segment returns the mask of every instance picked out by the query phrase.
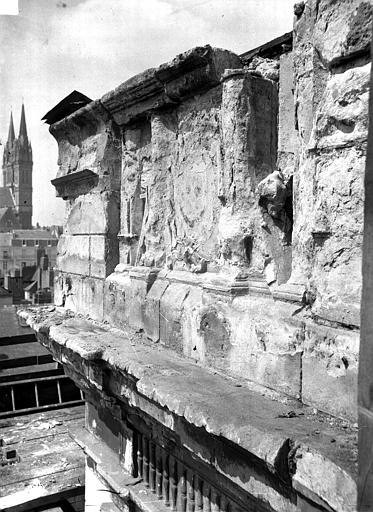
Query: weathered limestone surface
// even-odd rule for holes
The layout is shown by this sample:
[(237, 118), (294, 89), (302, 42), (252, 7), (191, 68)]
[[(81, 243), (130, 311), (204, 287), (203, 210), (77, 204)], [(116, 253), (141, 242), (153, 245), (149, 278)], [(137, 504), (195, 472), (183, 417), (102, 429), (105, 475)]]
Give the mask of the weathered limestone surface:
[[(232, 502), (232, 511), (355, 510), (355, 486), (347, 463), (354, 440), (338, 431), (339, 420), (321, 415), (313, 419), (307, 408), (299, 412), (302, 403), (355, 422), (363, 216), (363, 170), (366, 152), (369, 72), (368, 29), (371, 7), (366, 1), (309, 0), (296, 5), (293, 49), (287, 44), (275, 58), (258, 58), (246, 67), (236, 54), (208, 46), (196, 48), (155, 69), (148, 70), (50, 127), (59, 145), (59, 173), (53, 183), (67, 203), (67, 222), (59, 248), (56, 300), (65, 313), (55, 310), (24, 313), (42, 341), (65, 366), (70, 376), (85, 390), (88, 402), (87, 428), (82, 441), (92, 470), (116, 499), (141, 503), (144, 481), (150, 486), (149, 500), (159, 489), (161, 466), (176, 457), (182, 504), (193, 510), (201, 496), (195, 482), (210, 481), (211, 488), (204, 497), (223, 510)], [(112, 452), (124, 470), (110, 471), (97, 439), (105, 446), (107, 462)], [(81, 314), (104, 323), (82, 321)], [(265, 396), (253, 394), (252, 387), (259, 388)]]
[(99, 101), (95, 101), (64, 119), (51, 126), (50, 131), (59, 144), (59, 169), (55, 183), (58, 193), (66, 199), (66, 223), (58, 247), (57, 264), (58, 270), (55, 287), (55, 302), (77, 311), (83, 311), (101, 320), (103, 313), (103, 299), (104, 279), (113, 271), (119, 260), (119, 245), (117, 237), (120, 224), (120, 136), (118, 128)]
[(325, 16), (331, 17), (329, 31), (338, 18), (344, 25), (344, 30), (336, 30), (337, 36), (322, 39), (335, 47), (332, 60), (345, 56), (343, 48), (348, 46), (345, 30), (349, 25), (346, 21), (346, 8), (352, 17), (358, 3), (362, 9), (364, 2), (351, 2), (342, 5), (325, 2), (317, 3), (311, 1), (306, 4), (304, 12), (295, 24), (295, 62), (297, 119), (300, 143), (300, 158), (296, 176), (296, 201), (294, 233), (295, 264), (293, 270), (295, 274), (303, 274), (309, 281), (315, 295), (314, 309), (316, 314), (331, 321), (357, 326), (359, 322), (360, 274), (363, 190), (362, 181), (367, 133), (368, 82), (370, 65), (359, 66), (334, 74), (326, 67), (314, 38), (325, 24)]
[(295, 127), (295, 115), (293, 73), (293, 52), (287, 52), (280, 56), (280, 60), (279, 64), (280, 68), (279, 85), (279, 108), (278, 131), (278, 167), (286, 174), (293, 174), (294, 159), (297, 153), (297, 133)]
[(223, 97), (221, 112), (222, 134), (222, 149), (223, 155), (221, 176), (219, 186), (219, 195), (223, 206), (219, 221), (219, 237), (221, 261), (224, 267), (251, 267), (252, 271), (262, 272), (268, 262), (273, 260), (276, 249), (281, 253), (281, 231), (272, 226), (274, 232), (266, 231), (261, 228), (263, 221), (262, 214), (258, 201), (258, 186), (261, 180), (274, 170), (276, 161), (277, 141), (276, 123), (278, 110), (278, 101), (275, 86), (272, 82), (246, 73), (232, 72), (228, 71), (224, 74)]
[[(58, 360), (63, 361), (68, 373), (72, 374), (91, 401), (95, 393), (115, 397), (110, 406), (110, 414), (102, 412), (100, 416), (92, 410), (88, 422), (97, 437), (101, 438), (114, 452), (118, 453), (121, 408), (134, 407), (163, 426), (156, 435), (161, 438), (166, 429), (180, 444), (212, 464), (218, 473), (232, 479), (239, 489), (279, 511), (296, 510), (297, 494), (336, 511), (355, 511), (355, 501), (354, 466), (351, 462), (354, 435), (335, 421), (314, 415), (306, 408), (296, 409), (295, 417), (287, 416), (290, 403), (279, 403), (263, 396), (237, 381), (213, 374), (165, 349), (154, 349), (143, 336), (128, 328), (126, 333), (101, 324), (74, 317), (62, 308), (45, 307), (23, 311), (22, 315), (38, 334), (39, 340), (49, 348)], [(249, 457), (245, 459), (228, 450), (225, 444), (228, 440), (238, 445)], [(258, 468), (250, 462), (250, 453), (261, 461), (270, 472), (257, 474)], [(283, 482), (283, 488), (273, 488), (269, 474), (278, 475)], [(213, 442), (210, 435), (216, 436), (217, 445), (211, 454)], [(258, 510), (272, 510), (261, 505)]]
[[(281, 391), (335, 414), (354, 419), (357, 364), (362, 230), (362, 172), (367, 132), (368, 77), (370, 67), (361, 49), (365, 37), (361, 31), (358, 50), (348, 53), (349, 44), (340, 32), (332, 54), (319, 37), (329, 12), (331, 27), (337, 23), (337, 3), (310, 1), (295, 17), (294, 51), (285, 50), (278, 60), (258, 59), (245, 69), (237, 55), (208, 47), (194, 49), (159, 67), (142, 73), (51, 127), (60, 147), (60, 167), (56, 187), (67, 200), (67, 221), (59, 249), (56, 303), (119, 327), (141, 329), (152, 339), (201, 364)], [(355, 24), (355, 5), (339, 7)], [(311, 375), (317, 370), (321, 392)], [(263, 69), (277, 70), (279, 76), (265, 74)]]
[(316, 19), (314, 35), (314, 44), (316, 49), (319, 54), (323, 64), (327, 66), (337, 65), (370, 52), (371, 35), (372, 29), (371, 19), (373, 8), (371, 1), (351, 0), (347, 2), (335, 2), (332, 0), (322, 0), (319, 2), (307, 2), (307, 8), (313, 9), (316, 7), (317, 18)]
[(357, 413), (356, 406), (357, 375), (358, 367), (359, 331), (344, 331), (340, 329), (315, 325), (310, 322), (306, 322), (304, 330), (304, 351), (302, 357), (302, 398), (305, 403), (318, 407), (322, 410), (330, 410), (330, 403), (333, 397), (338, 402), (333, 409), (342, 417), (356, 418)]
[(55, 279), (55, 295), (54, 300), (56, 305), (61, 305), (74, 312), (80, 312), (100, 321), (103, 317), (104, 304), (103, 304), (105, 280), (81, 275), (62, 272), (57, 272)]
[(143, 330), (149, 338), (166, 346), (204, 365), (220, 369), (231, 375), (258, 382), (299, 398), (301, 387), (300, 375), (301, 357), (304, 346), (304, 321), (300, 318), (294, 318), (294, 314), (299, 308), (299, 304), (275, 302), (272, 298), (259, 297), (254, 291), (247, 296), (231, 296), (222, 294), (211, 288), (211, 274), (196, 275), (191, 281), (187, 272), (165, 271), (156, 272), (144, 267), (120, 268), (107, 279), (104, 303), (104, 317), (109, 323), (123, 327), (127, 326)]
[(275, 60), (258, 56), (255, 56), (251, 61), (247, 67), (254, 75), (260, 76), (264, 78), (272, 80), (276, 82), (279, 81), (280, 74), (279, 71), (279, 61)]
[[(358, 490), (358, 511), (365, 512), (373, 508), (373, 474), (372, 467), (373, 447), (372, 443), (373, 435), (373, 387), (372, 376), (373, 354), (372, 336), (373, 328), (373, 284), (372, 280), (373, 272), (372, 264), (373, 244), (373, 202), (369, 199), (373, 193), (373, 95), (371, 91), (369, 109), (369, 125), (368, 146), (364, 185), (366, 198), (364, 210), (364, 240), (362, 270), (363, 274), (363, 283), (361, 309), (361, 333), (359, 357), (359, 375), (358, 398), (359, 426), (359, 467)], [(373, 91), (373, 79), (371, 75), (370, 90)]]
[[(338, 2), (309, 0), (296, 14), (294, 28), (294, 72), (296, 119), (298, 134), (298, 155), (294, 171), (294, 216), (292, 281), (307, 283), (307, 293), (312, 315), (320, 326), (316, 328), (309, 323), (305, 329), (305, 351), (303, 355), (303, 379), (302, 394), (305, 401), (344, 415), (348, 407), (350, 416), (355, 414), (349, 405), (354, 402), (357, 378), (358, 334), (361, 286), (361, 256), (363, 225), (363, 173), (366, 151), (370, 63), (369, 65), (369, 44), (371, 36), (371, 3), (362, 1)], [(313, 371), (317, 373), (320, 385), (317, 400), (315, 396), (316, 387), (312, 380)], [(326, 326), (340, 329), (339, 333), (332, 334)], [(337, 395), (339, 405), (336, 410), (332, 404)]]

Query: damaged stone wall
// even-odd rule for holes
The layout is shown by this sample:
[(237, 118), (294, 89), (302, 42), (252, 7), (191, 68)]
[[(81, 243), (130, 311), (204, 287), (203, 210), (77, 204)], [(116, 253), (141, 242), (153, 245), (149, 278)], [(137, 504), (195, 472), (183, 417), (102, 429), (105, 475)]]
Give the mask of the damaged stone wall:
[(96, 101), (81, 109), (78, 114), (73, 114), (51, 126), (50, 131), (58, 142), (59, 152), (59, 170), (56, 179), (52, 181), (57, 190), (57, 194), (66, 200), (66, 214), (63, 234), (60, 238), (58, 248), (55, 302), (75, 311), (79, 311), (97, 317), (102, 317), (103, 305), (102, 301), (105, 278), (113, 271), (119, 260), (119, 248), (118, 240), (120, 205), (120, 131), (100, 103)]
[(361, 257), (363, 226), (363, 180), (367, 141), (371, 26), (372, 4), (367, 1), (336, 2), (329, 0), (311, 1), (297, 4), (294, 27), (294, 77), (298, 152), (294, 175), (293, 280), (306, 282), (309, 306), (309, 318), (306, 322), (302, 372), (303, 376), (302, 397), (304, 401), (341, 414), (352, 409), (355, 415), (357, 366), (359, 339), (358, 335), (361, 286)]
[[(227, 77), (224, 83), (186, 100), (171, 111), (152, 113), (150, 118), (126, 126), (123, 131), (122, 183), (121, 263), (200, 273), (238, 267), (263, 267), (263, 249), (258, 238), (252, 258), (252, 240), (258, 228), (261, 217), (255, 192), (256, 187), (261, 179), (274, 169), (276, 150), (277, 91), (273, 83), (236, 70), (232, 77)], [(246, 150), (249, 144), (251, 153)]]
[(347, 4), (325, 0), (310, 0), (296, 6), (293, 49), (286, 43), (275, 58), (242, 59), (233, 53), (208, 46), (192, 50), (157, 68), (146, 71), (50, 127), (59, 144), (59, 175), (54, 181), (60, 195), (67, 200), (67, 220), (59, 251), (56, 303), (123, 329), (127, 326), (143, 332), (150, 340), (195, 361), (245, 381), (253, 381), (337, 415), (355, 419), (363, 191), (362, 181), (366, 142), (369, 59), (368, 44), (370, 4), (356, 0)]

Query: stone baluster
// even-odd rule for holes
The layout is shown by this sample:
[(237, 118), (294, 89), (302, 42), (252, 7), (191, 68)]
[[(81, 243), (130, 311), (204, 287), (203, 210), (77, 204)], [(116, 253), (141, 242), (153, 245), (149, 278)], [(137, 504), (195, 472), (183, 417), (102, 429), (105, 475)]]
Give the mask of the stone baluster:
[(220, 512), (230, 512), (229, 499), (228, 501), (227, 497), (222, 494), (221, 496), (220, 503)]
[(142, 437), (141, 433), (137, 432), (137, 450), (136, 454), (137, 458), (137, 476), (143, 478), (143, 454)]
[(195, 492), (194, 485), (195, 475), (194, 475), (192, 470), (188, 469), (186, 473), (187, 487), (187, 508), (188, 512), (194, 512), (195, 508)]
[(210, 485), (206, 482), (203, 482), (202, 492), (203, 498), (203, 512), (211, 512), (211, 489)]
[(163, 496), (162, 487), (162, 448), (158, 446), (155, 446), (155, 463), (156, 469), (155, 482), (156, 494), (157, 498), (161, 500)]
[(154, 443), (150, 441), (149, 444), (149, 478), (150, 490), (155, 493), (156, 488), (155, 483), (155, 445)]
[(211, 487), (211, 493), (210, 497), (211, 505), (211, 512), (220, 512), (220, 497), (217, 491), (214, 487)]
[(146, 486), (149, 487), (149, 442), (147, 438), (143, 434), (143, 479)]
[(169, 457), (164, 449), (163, 451), (162, 449), (162, 465), (163, 469), (162, 488), (162, 495), (166, 506), (170, 506), (170, 482)]
[(202, 492), (203, 486), (203, 482), (199, 476), (195, 474), (194, 480), (195, 500), (195, 511), (198, 512), (203, 511), (203, 496)]
[(186, 480), (186, 471), (183, 464), (179, 462), (178, 465), (178, 473), (179, 477), (177, 489), (178, 489), (178, 495), (179, 499), (178, 512), (186, 512), (187, 504)]
[(177, 493), (178, 471), (178, 466), (173, 456), (169, 455), (169, 464), (170, 486), (170, 501), (171, 509), (173, 512), (177, 510), (177, 499), (178, 491)]

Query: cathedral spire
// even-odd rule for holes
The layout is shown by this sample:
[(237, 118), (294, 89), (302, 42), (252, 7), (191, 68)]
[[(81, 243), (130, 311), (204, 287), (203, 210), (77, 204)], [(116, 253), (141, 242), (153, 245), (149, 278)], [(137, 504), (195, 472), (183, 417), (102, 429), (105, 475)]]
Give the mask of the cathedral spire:
[(21, 119), (20, 124), (19, 134), (19, 138), (23, 137), (26, 141), (27, 137), (27, 131), (26, 124), (25, 113), (24, 104), (22, 103)]
[(9, 126), (8, 139), (7, 143), (10, 145), (14, 142), (15, 138), (15, 136), (13, 120), (12, 112), (11, 111), (10, 118), (10, 122)]

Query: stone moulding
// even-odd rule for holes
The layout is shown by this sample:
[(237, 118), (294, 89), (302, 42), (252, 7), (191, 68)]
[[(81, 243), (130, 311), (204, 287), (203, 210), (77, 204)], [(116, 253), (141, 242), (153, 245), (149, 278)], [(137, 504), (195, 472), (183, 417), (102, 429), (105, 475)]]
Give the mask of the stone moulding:
[(289, 283), (281, 285), (277, 288), (272, 290), (272, 294), (275, 300), (279, 300), (293, 302), (301, 303), (305, 303), (306, 286), (303, 284)]
[(242, 68), (241, 59), (232, 52), (207, 46), (199, 47), (178, 55), (175, 59), (156, 68), (149, 69), (125, 82), (115, 89), (102, 97), (101, 101), (103, 105), (120, 126), (145, 115), (149, 111), (177, 104), (189, 97), (219, 84), (221, 75), (225, 68)]
[(105, 124), (111, 121), (110, 115), (103, 106), (99, 100), (95, 100), (66, 117), (50, 126), (49, 131), (57, 141), (65, 137), (71, 144), (79, 143), (83, 138), (98, 132)]
[[(248, 455), (247, 464), (260, 464), (283, 482), (283, 490), (255, 486), (254, 478), (235, 477), (235, 482), (241, 490), (266, 502), (271, 501), (271, 492), (284, 499), (297, 493), (322, 506), (322, 510), (354, 512), (356, 494), (354, 478), (354, 466), (347, 462), (352, 458), (340, 449), (339, 442), (345, 441), (346, 431), (337, 424), (331, 426), (328, 421), (322, 422), (322, 431), (314, 435), (315, 428), (321, 425), (302, 408), (304, 414), (289, 418), (287, 405), (268, 398), (235, 381), (209, 371), (164, 349), (155, 350), (140, 334), (128, 329), (124, 332), (106, 325), (76, 317), (69, 311), (49, 306), (20, 311), (20, 315), (36, 332), (40, 342), (50, 350), (55, 358), (63, 363), (67, 371), (84, 391), (98, 394), (105, 400), (126, 408), (129, 412), (140, 411), (151, 421), (160, 422), (163, 426), (198, 458), (202, 452), (186, 434), (197, 427), (199, 433), (197, 439), (219, 440)], [(230, 478), (227, 463), (217, 452), (210, 462), (218, 473)], [(293, 503), (289, 503), (280, 510), (295, 510)]]
[(304, 284), (292, 283), (288, 283), (275, 287), (270, 288), (266, 282), (263, 274), (249, 274), (244, 271), (238, 271), (236, 275), (208, 272), (199, 274), (186, 271), (174, 271), (151, 267), (134, 267), (129, 265), (119, 264), (115, 269), (115, 274), (128, 273), (131, 277), (149, 282), (148, 274), (152, 276), (150, 280), (152, 284), (156, 279), (166, 281), (172, 283), (179, 283), (199, 287), (208, 292), (226, 295), (232, 295), (253, 294), (271, 296), (277, 300), (302, 304), (305, 300), (306, 287)]

